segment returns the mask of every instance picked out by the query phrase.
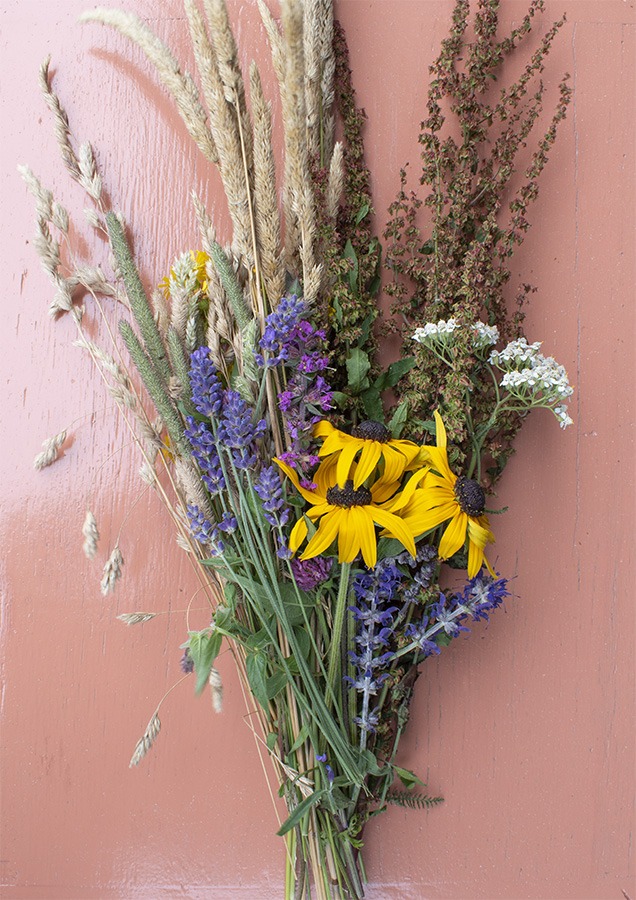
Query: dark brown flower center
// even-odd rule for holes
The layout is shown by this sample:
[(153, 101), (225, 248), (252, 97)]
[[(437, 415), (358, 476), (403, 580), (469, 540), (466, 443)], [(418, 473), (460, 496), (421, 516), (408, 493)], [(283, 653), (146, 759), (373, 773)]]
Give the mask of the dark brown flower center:
[(327, 500), (330, 504), (346, 508), (369, 505), (372, 501), (372, 494), (367, 488), (363, 487), (354, 490), (352, 480), (348, 480), (343, 488), (336, 486), (329, 488), (326, 496)]
[(353, 429), (352, 434), (356, 438), (381, 442), (387, 442), (390, 438), (390, 431), (382, 424), (375, 421), (368, 420), (360, 423)]
[(463, 512), (470, 516), (476, 517), (480, 516), (484, 513), (485, 505), (485, 494), (481, 486), (477, 481), (461, 476), (457, 478), (454, 488), (455, 496), (459, 505)]

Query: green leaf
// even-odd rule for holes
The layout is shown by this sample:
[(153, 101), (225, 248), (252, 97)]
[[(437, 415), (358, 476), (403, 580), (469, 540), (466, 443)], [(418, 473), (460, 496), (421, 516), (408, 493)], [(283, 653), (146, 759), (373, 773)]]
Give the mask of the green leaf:
[(393, 770), (402, 783), (407, 789), (411, 790), (415, 785), (426, 786), (422, 780), (410, 770), (394, 765)]
[(270, 645), (271, 641), (268, 631), (265, 627), (263, 627), (257, 631), (250, 634), (246, 641), (247, 647), (252, 651), (259, 651), (265, 649)]
[(400, 436), (405, 425), (408, 420), (408, 401), (404, 401), (397, 406), (389, 423), (389, 430), (391, 433), (393, 439), (398, 439)]
[(246, 672), (251, 691), (255, 698), (264, 709), (268, 710), (268, 703), (269, 699), (267, 687), (267, 659), (263, 653), (249, 653), (246, 657)]
[(378, 560), (395, 557), (404, 551), (404, 545), (399, 540), (392, 538), (381, 538), (378, 542)]
[(288, 681), (286, 674), (280, 670), (276, 672), (266, 680), (266, 693), (268, 700), (272, 700), (287, 687)]
[(195, 689), (195, 694), (199, 695), (207, 683), (212, 666), (220, 650), (223, 637), (219, 632), (206, 630), (198, 632), (189, 632), (189, 648), (197, 678)]
[(299, 749), (309, 736), (309, 726), (305, 723), (302, 727), (296, 739), (290, 749), (288, 754), (292, 754)]
[(362, 401), (366, 416), (370, 420), (382, 423), (384, 422), (384, 411), (379, 390), (374, 385), (366, 390), (361, 395)]
[(370, 206), (368, 203), (364, 203), (358, 212), (355, 218), (355, 224), (358, 225), (368, 214), (370, 210)]
[(366, 376), (371, 366), (368, 355), (362, 350), (358, 348), (354, 348), (350, 353), (346, 361), (348, 377), (348, 385), (351, 389), (353, 393), (358, 394), (367, 386), (366, 381)]
[(269, 750), (272, 751), (277, 747), (278, 741), (278, 734), (274, 732), (269, 732), (266, 737), (266, 743)]
[(359, 267), (358, 259), (352, 244), (350, 240), (347, 240), (343, 254), (346, 259), (350, 260), (351, 264), (351, 267), (348, 273), (349, 284), (352, 290), (355, 290), (357, 287)]
[(379, 766), (376, 758), (372, 751), (368, 749), (358, 751), (358, 762), (360, 767), (364, 773), (376, 776), (380, 776), (384, 774), (383, 770)]
[(388, 367), (387, 374), (387, 382), (386, 386), (390, 387), (394, 387), (404, 375), (414, 367), (416, 363), (415, 357), (405, 357), (393, 363)]
[(303, 800), (299, 804), (277, 832), (277, 836), (283, 836), (299, 824), (307, 812), (317, 803), (318, 803), (327, 792), (325, 788), (314, 792)]
[(343, 408), (346, 403), (348, 399), (348, 395), (340, 391), (332, 391), (332, 397), (338, 407)]

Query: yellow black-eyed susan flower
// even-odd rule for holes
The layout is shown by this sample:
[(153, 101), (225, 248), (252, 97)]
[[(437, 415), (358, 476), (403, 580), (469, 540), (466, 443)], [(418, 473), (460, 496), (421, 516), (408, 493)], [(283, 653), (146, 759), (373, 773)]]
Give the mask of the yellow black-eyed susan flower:
[(400, 516), (415, 535), (422, 534), (448, 521), (440, 542), (438, 552), (440, 559), (449, 559), (468, 541), (468, 578), (476, 577), (484, 563), (491, 574), (495, 574), (484, 554), (486, 544), (494, 542), (488, 519), (484, 514), (485, 494), (478, 482), (452, 472), (448, 462), (446, 432), (442, 418), (436, 410), (434, 415), (436, 424), (436, 446), (426, 446), (421, 449), (428, 466), (413, 475), (402, 492), (386, 507)]
[(384, 460), (384, 479), (390, 483), (398, 481), (405, 471), (409, 470), (418, 456), (420, 448), (410, 441), (391, 438), (389, 430), (383, 424), (373, 421), (365, 421), (356, 426), (351, 435), (334, 428), (328, 420), (321, 420), (314, 428), (314, 436), (325, 439), (319, 451), (319, 457), (329, 457), (337, 453), (337, 484), (341, 489), (350, 478), (353, 466), (357, 459), (353, 480), (353, 487), (357, 490), (373, 472), (380, 460)]
[[(377, 544), (376, 525), (384, 529), (387, 534), (401, 542), (411, 554), (415, 556), (414, 534), (401, 518), (378, 504), (378, 498), (395, 493), (400, 483), (395, 481), (391, 492), (385, 479), (379, 480), (368, 488), (363, 486), (355, 487), (353, 479), (348, 479), (342, 487), (337, 482), (337, 457), (331, 457), (321, 464), (314, 476), (316, 490), (308, 490), (302, 487), (296, 474), (283, 460), (274, 460), (291, 481), (302, 496), (312, 507), (305, 514), (313, 522), (319, 522), (316, 532), (310, 539), (300, 558), (304, 560), (311, 559), (327, 551), (334, 541), (338, 540), (338, 558), (340, 563), (352, 563), (360, 551), (366, 565), (373, 569), (377, 560)], [(304, 515), (298, 520), (290, 535), (290, 549), (295, 553), (308, 536), (308, 528)]]

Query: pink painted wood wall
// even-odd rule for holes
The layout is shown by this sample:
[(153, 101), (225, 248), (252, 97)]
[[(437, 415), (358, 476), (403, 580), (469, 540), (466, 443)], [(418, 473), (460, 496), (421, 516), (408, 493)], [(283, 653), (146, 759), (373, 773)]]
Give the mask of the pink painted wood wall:
[[(217, 178), (204, 164), (140, 53), (108, 29), (76, 22), (89, 0), (1, 0), (2, 121), (2, 482), (0, 582), (2, 590), (2, 897), (26, 900), (110, 898), (278, 898), (284, 853), (230, 658), (219, 660), (226, 688), (225, 712), (216, 716), (188, 681), (165, 701), (158, 744), (136, 771), (127, 762), (160, 697), (178, 678), (185, 608), (197, 587), (157, 500), (147, 494), (130, 510), (142, 484), (125, 434), (81, 352), (73, 347), (73, 324), (46, 317), (51, 288), (34, 255), (32, 202), (15, 169), (27, 162), (75, 216), (74, 242), (81, 256), (94, 260), (105, 252), (82, 225), (83, 196), (64, 174), (37, 84), (38, 64), (51, 53), (56, 83), (77, 137), (95, 145), (109, 193), (130, 224), (144, 277), (150, 285), (165, 275), (173, 255), (198, 243), (189, 191), (196, 187), (223, 228), (227, 225)], [(511, 509), (496, 521), (496, 566), (514, 580), (515, 597), (492, 621), (425, 664), (400, 759), (423, 775), (446, 803), (428, 812), (392, 811), (370, 824), (367, 837), (369, 898), (587, 898), (636, 898), (632, 860), (634, 776), (634, 140), (634, 3), (621, 0), (547, 0), (539, 34), (565, 9), (569, 17), (543, 74), (553, 96), (562, 71), (571, 71), (575, 98), (530, 214), (534, 226), (516, 258), (513, 287), (521, 278), (537, 285), (527, 317), (527, 333), (565, 364), (577, 389), (572, 408), (575, 425), (564, 434), (548, 414), (532, 414), (501, 484), (499, 502)], [(452, 0), (336, 0), (348, 36), (359, 103), (368, 111), (367, 146), (379, 226), (398, 186), (397, 169), (409, 159), (416, 170), (418, 124), (424, 114), (428, 66), (447, 31)], [(189, 61), (185, 20), (178, 0), (127, 2)], [(230, 0), (244, 59), (255, 56), (272, 82), (265, 36), (252, 0)], [(125, 517), (120, 537), (126, 572), (114, 597), (101, 598), (100, 569)], [(72, 435), (58, 464), (38, 474), (31, 465), (42, 439), (72, 425)], [(96, 510), (103, 547), (93, 565), (82, 555), (80, 531), (87, 502)], [(152, 622), (127, 629), (114, 615), (140, 609), (167, 611)], [(525, 4), (520, 0), (503, 0), (505, 25), (520, 21)]]

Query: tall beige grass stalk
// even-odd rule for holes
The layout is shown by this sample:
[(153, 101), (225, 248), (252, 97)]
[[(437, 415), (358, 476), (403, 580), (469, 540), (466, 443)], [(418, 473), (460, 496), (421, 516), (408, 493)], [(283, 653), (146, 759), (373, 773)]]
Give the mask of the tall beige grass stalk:
[(216, 163), (218, 158), (214, 142), (196, 86), (191, 76), (187, 73), (182, 73), (179, 64), (167, 46), (135, 15), (116, 9), (97, 8), (83, 13), (79, 20), (85, 22), (93, 21), (113, 27), (137, 45), (155, 67), (162, 82), (175, 101), (179, 112), (189, 133), (203, 154), (209, 161)]

